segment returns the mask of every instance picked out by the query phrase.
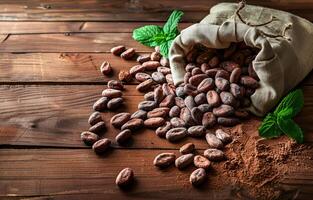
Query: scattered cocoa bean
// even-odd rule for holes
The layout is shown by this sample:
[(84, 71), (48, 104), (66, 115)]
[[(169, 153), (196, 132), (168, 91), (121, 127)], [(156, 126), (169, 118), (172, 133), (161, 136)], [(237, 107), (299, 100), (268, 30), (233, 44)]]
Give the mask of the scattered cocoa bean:
[(155, 101), (143, 101), (138, 104), (138, 108), (139, 110), (150, 111), (157, 107), (157, 105)]
[(145, 69), (145, 70), (150, 71), (155, 71), (160, 65), (161, 64), (157, 61), (149, 61), (145, 62), (142, 64)]
[(131, 117), (130, 113), (122, 112), (124, 113), (119, 113), (115, 115), (111, 118), (110, 122), (115, 128), (119, 128), (124, 124), (130, 120), (130, 115)]
[(122, 90), (124, 90), (124, 86), (122, 82), (117, 80), (110, 80), (109, 82), (108, 80), (107, 86), (109, 89)]
[(195, 154), (193, 154), (189, 153), (191, 154), (186, 154), (182, 155), (175, 160), (175, 166), (180, 170), (181, 170), (187, 167), (193, 163), (194, 155)]
[(198, 168), (202, 168), (206, 170), (209, 169), (209, 168), (211, 164), (211, 162), (205, 157), (200, 155), (196, 155), (194, 158), (194, 166)]
[(128, 49), (122, 53), (121, 52), (120, 57), (126, 60), (129, 60), (133, 58), (136, 53), (135, 49), (133, 48), (129, 48), (131, 49)]
[(122, 188), (123, 188), (130, 185), (133, 182), (134, 178), (134, 173), (132, 169), (130, 168), (126, 168), (119, 172), (119, 173), (117, 177), (115, 182), (117, 186), (121, 187)]
[(228, 116), (233, 115), (235, 111), (233, 107), (228, 105), (220, 105), (222, 106), (213, 109), (213, 114), (218, 117), (224, 117)]
[(162, 56), (159, 52), (152, 52), (150, 56), (150, 59), (153, 61), (160, 61), (160, 60)]
[(106, 109), (107, 107), (107, 103), (109, 102), (109, 98), (107, 97), (102, 97), (96, 101), (93, 105), (93, 109), (96, 111), (102, 111)]
[(129, 72), (125, 70), (121, 70), (118, 75), (118, 78), (120, 81), (129, 82), (132, 80), (132, 76)]
[(187, 154), (192, 153), (195, 149), (195, 145), (192, 143), (186, 143), (185, 145), (181, 146), (179, 150), (181, 154)]
[(121, 130), (130, 129), (132, 131), (134, 131), (142, 127), (143, 125), (143, 120), (138, 118), (135, 118), (131, 119), (127, 122), (121, 127)]
[(144, 126), (147, 128), (157, 128), (163, 125), (164, 125), (165, 121), (162, 117), (152, 117), (154, 118), (149, 118), (144, 121)]
[(190, 180), (189, 178), (191, 184), (195, 186), (198, 186), (202, 184), (206, 179), (206, 175), (207, 177), (205, 170), (203, 168), (199, 168), (197, 169), (191, 173), (190, 178)]
[(101, 113), (97, 111), (95, 112), (93, 112), (90, 116), (88, 120), (88, 122), (91, 126), (94, 125), (99, 122), (102, 121)]
[(141, 64), (150, 60), (150, 55), (146, 54), (147, 55), (139, 55), (137, 58), (137, 62), (139, 62)]
[(122, 92), (120, 90), (112, 89), (105, 89), (104, 91), (103, 89), (102, 95), (103, 97), (114, 98), (120, 97), (122, 96)]
[(101, 64), (100, 69), (101, 73), (106, 76), (111, 74), (113, 70), (109, 62), (105, 61)]
[(142, 72), (146, 69), (141, 65), (136, 65), (132, 67), (131, 67), (129, 71), (129, 73), (133, 76), (140, 72)]
[(99, 136), (96, 134), (89, 131), (85, 131), (81, 133), (81, 139), (86, 145), (91, 146), (97, 141), (99, 140)]
[(205, 136), (206, 138), (206, 140), (210, 147), (220, 149), (224, 147), (224, 146), (221, 140), (216, 137), (213, 133), (207, 132)]
[(166, 139), (171, 142), (175, 142), (184, 138), (187, 136), (187, 132), (186, 128), (180, 127), (176, 127), (178, 128), (173, 128), (169, 130), (166, 134)]
[(219, 150), (220, 149), (211, 148), (204, 151), (204, 156), (210, 160), (211, 161), (220, 161), (224, 159), (225, 159), (225, 155), (224, 155), (223, 151)]
[(232, 117), (219, 117), (217, 118), (217, 122), (219, 125), (226, 126), (233, 126), (238, 124), (239, 122), (240, 124), (240, 120), (236, 118)]
[(138, 85), (137, 85), (136, 89), (140, 92), (146, 92), (152, 89), (152, 87), (155, 83), (152, 79), (148, 79), (146, 80), (143, 82), (142, 82)]
[(224, 131), (221, 129), (217, 129), (215, 132), (216, 137), (221, 140), (224, 144), (227, 144), (231, 142), (232, 141), (232, 137)]
[(172, 127), (174, 128), (179, 127), (185, 127), (186, 126), (185, 122), (181, 119), (177, 117), (172, 117), (174, 118), (171, 118), (170, 122)]
[(203, 126), (207, 128), (209, 128), (213, 127), (216, 123), (217, 122), (216, 118), (212, 112), (207, 112), (203, 114), (202, 123)]
[(118, 98), (114, 98), (109, 101), (107, 105), (108, 109), (112, 110), (116, 110), (118, 108), (122, 105), (124, 100), (122, 99), (124, 98), (119, 97)]
[(171, 123), (167, 121), (164, 125), (156, 129), (156, 135), (162, 138), (165, 138), (167, 131), (168, 131), (172, 128)]
[(106, 138), (102, 139), (101, 139), (96, 142), (92, 145), (92, 149), (96, 152), (94, 153), (101, 154), (105, 152), (109, 149), (111, 144), (111, 140), (110, 140)]
[(101, 121), (97, 123), (89, 128), (89, 131), (96, 134), (99, 134), (105, 131), (106, 130), (106, 126), (105, 122)]
[(194, 137), (200, 137), (204, 136), (205, 132), (205, 130), (204, 126), (198, 125), (197, 126), (193, 126), (189, 127), (187, 132), (189, 136)]
[(112, 54), (117, 55), (115, 56), (119, 56), (126, 50), (125, 46), (120, 45), (115, 47), (114, 47), (110, 50)]
[(151, 79), (151, 76), (149, 74), (141, 72), (140, 72), (135, 75), (135, 79), (140, 82), (143, 82), (149, 79)]
[(126, 129), (122, 131), (115, 137), (115, 141), (120, 145), (124, 145), (125, 144), (131, 139), (132, 135), (131, 131), (128, 129)]
[(156, 167), (163, 168), (169, 167), (171, 165), (175, 162), (176, 157), (174, 153), (162, 153), (158, 155), (157, 155), (154, 160), (153, 163)]
[(143, 110), (138, 110), (132, 114), (130, 118), (131, 119), (135, 119), (136, 118), (144, 120), (147, 118), (147, 112)]
[(179, 117), (180, 113), (180, 108), (176, 105), (172, 107), (169, 112), (169, 117), (173, 118), (174, 117)]
[(171, 109), (164, 107), (160, 107), (162, 108), (156, 108), (152, 110), (147, 113), (147, 118), (151, 118), (158, 117), (166, 118), (170, 110)]

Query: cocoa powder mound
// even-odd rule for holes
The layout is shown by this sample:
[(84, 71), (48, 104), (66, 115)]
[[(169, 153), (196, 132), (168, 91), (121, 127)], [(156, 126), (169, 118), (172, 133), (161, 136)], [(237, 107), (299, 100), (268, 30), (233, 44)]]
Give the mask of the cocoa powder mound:
[(232, 195), (233, 195), (240, 199), (279, 199), (287, 193), (280, 185), (281, 182), (286, 174), (296, 167), (301, 168), (311, 168), (304, 162), (296, 162), (296, 155), (310, 155), (308, 151), (312, 152), (310, 145), (305, 144), (301, 145), (295, 143), (289, 138), (285, 136), (282, 136), (276, 139), (266, 140), (259, 137), (257, 129), (261, 122), (254, 118), (232, 128), (226, 129), (233, 137), (233, 142), (225, 147), (226, 161), (219, 163), (214, 163), (212, 167), (212, 171), (209, 182), (210, 188), (225, 188), (227, 186), (231, 185)]

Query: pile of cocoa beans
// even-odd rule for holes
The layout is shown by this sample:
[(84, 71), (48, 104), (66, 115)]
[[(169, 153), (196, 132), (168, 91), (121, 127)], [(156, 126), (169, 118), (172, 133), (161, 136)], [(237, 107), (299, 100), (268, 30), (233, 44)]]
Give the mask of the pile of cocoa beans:
[[(179, 170), (183, 169), (192, 164), (199, 168), (190, 175), (190, 182), (194, 185), (200, 185), (206, 178), (206, 174), (211, 162), (216, 162), (226, 159), (222, 150), (224, 146), (232, 141), (232, 136), (221, 129), (213, 130), (217, 125), (223, 127), (236, 125), (250, 116), (245, 108), (250, 106), (250, 97), (259, 86), (259, 79), (252, 66), (252, 62), (257, 54), (259, 49), (249, 47), (243, 43), (233, 43), (226, 49), (210, 49), (198, 44), (185, 56), (186, 61), (184, 81), (175, 86), (173, 82), (168, 59), (162, 56), (157, 48), (150, 55), (138, 55), (133, 48), (127, 49), (123, 46), (118, 46), (111, 49), (113, 54), (127, 60), (136, 59), (139, 63), (128, 70), (121, 70), (118, 76), (119, 80), (112, 80), (108, 82), (108, 88), (102, 92), (102, 96), (93, 106), (95, 112), (89, 117), (90, 130), (81, 134), (81, 138), (87, 145), (91, 145), (96, 153), (104, 153), (111, 145), (111, 140), (107, 138), (99, 139), (98, 133), (104, 130), (106, 126), (101, 117), (101, 112), (105, 110), (114, 110), (123, 104), (122, 92), (124, 88), (123, 82), (138, 81), (139, 83), (136, 88), (139, 92), (144, 93), (144, 100), (138, 104), (138, 110), (133, 113), (122, 112), (112, 117), (110, 123), (121, 132), (115, 138), (116, 144), (123, 145), (131, 138), (134, 131), (143, 127), (153, 129), (158, 137), (166, 139), (170, 142), (176, 142), (188, 137), (202, 137), (206, 139), (209, 147), (202, 155), (194, 155), (193, 151), (195, 147), (191, 142), (183, 146), (179, 151), (183, 154), (178, 158), (172, 153), (163, 153), (155, 157), (154, 165), (160, 168), (167, 167), (174, 163)], [(112, 68), (108, 62), (104, 62), (100, 69), (103, 74), (107, 75), (112, 72)], [(128, 167), (126, 171), (132, 179), (135, 173)]]

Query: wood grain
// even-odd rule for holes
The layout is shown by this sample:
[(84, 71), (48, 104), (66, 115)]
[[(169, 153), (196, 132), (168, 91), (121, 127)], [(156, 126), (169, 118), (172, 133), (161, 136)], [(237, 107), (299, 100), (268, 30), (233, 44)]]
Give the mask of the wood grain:
[[(11, 21), (9, 22), (5, 21), (0, 21), (0, 34), (28, 34), (51, 33), (59, 33), (82, 32), (92, 32), (97, 33), (95, 32), (108, 33), (130, 33), (136, 28), (151, 24), (152, 22), (95, 22), (91, 21), (71, 22), (39, 22)], [(187, 23), (181, 22), (183, 23), (179, 23), (179, 29), (181, 30), (193, 24), (191, 23)], [(165, 22), (154, 22), (152, 23), (156, 25), (163, 26)]]
[[(129, 1), (125, 0), (109, 1), (100, 1), (86, 0), (73, 3), (74, 2), (63, 0), (47, 0), (43, 1), (39, 0), (26, 1), (12, 0), (10, 1), (0, 2), (0, 19), (3, 20), (55, 21), (80, 21), (84, 20), (88, 21), (162, 21), (166, 20), (171, 11), (175, 9), (182, 10), (185, 14), (182, 20), (189, 22), (197, 22), (209, 13), (209, 9), (214, 5), (221, 2), (225, 2), (221, 0), (213, 0), (209, 1), (205, 0), (198, 0), (196, 3), (192, 0), (184, 0), (181, 4), (176, 1), (160, 0), (156, 2), (152, 0), (145, 0)], [(311, 20), (313, 19), (312, 10), (313, 6), (310, 0), (303, 0), (300, 2), (296, 0), (284, 0), (280, 1), (270, 0), (262, 1), (252, 0), (247, 3), (284, 10), (301, 16)], [(238, 2), (233, 0), (229, 0), (227, 2)]]
[[(101, 96), (101, 91), (106, 87), (99, 85), (63, 85), (59, 86), (53, 85), (44, 86), (36, 85), (2, 85), (0, 88), (0, 144), (5, 146), (10, 145), (33, 146), (62, 147), (72, 147), (87, 148), (80, 140), (80, 133), (88, 128), (87, 120), (92, 110), (93, 103)], [(189, 138), (176, 144), (170, 143), (163, 139), (158, 138), (152, 130), (145, 129), (135, 134), (133, 144), (128, 147), (133, 148), (178, 148), (187, 141), (193, 141), (198, 148), (204, 149), (208, 147), (204, 139), (193, 139)], [(103, 136), (113, 139), (119, 131), (109, 125), (110, 118), (116, 113), (128, 111), (132, 113), (137, 110), (138, 103), (143, 100), (142, 94), (137, 92), (134, 86), (127, 86), (124, 94), (125, 102), (125, 106), (115, 112), (107, 112), (103, 113), (103, 118), (109, 126), (108, 131)], [(306, 142), (313, 142), (313, 129), (311, 125), (311, 114), (313, 111), (313, 99), (312, 86), (304, 87), (305, 101), (305, 107), (301, 113), (297, 116), (296, 121), (304, 129)], [(245, 121), (244, 125), (249, 127), (249, 121)], [(258, 127), (251, 127), (251, 131), (256, 130)]]
[[(97, 156), (91, 150), (41, 149), (5, 149), (0, 151), (0, 177), (1, 181), (0, 186), (0, 197), (34, 197), (44, 197), (56, 199), (101, 199), (105, 198), (123, 199), (127, 198), (134, 199), (145, 199), (149, 197), (153, 199), (190, 199), (233, 199), (239, 196), (241, 191), (236, 185), (227, 184), (217, 188), (211, 180), (219, 178), (219, 173), (212, 170), (209, 171), (209, 178), (204, 186), (198, 189), (192, 187), (188, 182), (189, 175), (194, 168), (191, 167), (186, 170), (180, 171), (172, 167), (165, 170), (158, 170), (152, 164), (154, 157), (158, 154), (165, 151), (159, 150), (114, 150), (103, 156)], [(298, 191), (298, 195), (312, 195), (312, 190), (308, 189), (313, 186), (312, 176), (308, 176), (303, 180), (303, 174), (313, 174), (312, 169), (294, 169), (295, 166), (291, 166), (290, 173), (285, 176), (287, 181), (290, 177), (294, 186)], [(114, 184), (115, 178), (119, 171), (126, 167), (130, 167), (135, 171), (136, 183), (132, 189), (124, 191), (118, 189)], [(307, 165), (313, 164), (312, 160), (304, 160)], [(178, 151), (166, 151), (173, 152), (178, 156)], [(288, 186), (288, 181), (286, 184), (281, 187)], [(214, 169), (216, 164), (212, 164)]]

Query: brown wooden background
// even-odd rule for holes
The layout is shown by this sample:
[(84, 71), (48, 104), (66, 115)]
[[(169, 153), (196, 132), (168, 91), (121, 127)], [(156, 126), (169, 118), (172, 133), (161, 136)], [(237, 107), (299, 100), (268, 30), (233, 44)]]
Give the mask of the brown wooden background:
[[(135, 62), (126, 62), (111, 55), (108, 50), (115, 45), (123, 44), (129, 47), (135, 47), (138, 52), (151, 52), (149, 48), (143, 46), (131, 39), (131, 33), (134, 28), (147, 24), (162, 24), (174, 8), (184, 11), (183, 22), (179, 25), (183, 28), (202, 19), (213, 5), (222, 1), (212, 0), (182, 0), (178, 1), (160, 0), (118, 0), (110, 1), (90, 0), (78, 1), (58, 0), (48, 1), (32, 0), (28, 1), (16, 0), (0, 0), (0, 7), (0, 199), (108, 199), (144, 199), (148, 197), (168, 199), (230, 199), (232, 195), (208, 189), (194, 190), (188, 183), (189, 172), (180, 172), (172, 168), (166, 173), (155, 170), (151, 163), (155, 155), (165, 150), (176, 152), (181, 144), (171, 144), (156, 137), (153, 131), (143, 131), (135, 135), (134, 144), (129, 148), (124, 148), (114, 151), (103, 157), (97, 156), (80, 141), (80, 132), (88, 128), (87, 120), (93, 103), (100, 95), (108, 78), (104, 78), (98, 70), (102, 61), (107, 60), (114, 66), (115, 71), (132, 66)], [(306, 133), (305, 137), (306, 143), (313, 143), (312, 115), (313, 111), (313, 77), (310, 75), (301, 85), (305, 93), (305, 107), (296, 120)], [(313, 21), (313, 0), (273, 0), (257, 1), (247, 2), (285, 10)], [(313, 199), (313, 169), (304, 171), (299, 170), (288, 176), (282, 184), (297, 189), (296, 199)], [(119, 170), (128, 166), (134, 169), (139, 181), (131, 191), (121, 192), (114, 184), (115, 177)], [(128, 112), (136, 111), (137, 103), (144, 98), (134, 89), (135, 85), (129, 84), (125, 95)], [(203, 140), (194, 140), (199, 150), (208, 147)], [(118, 131), (110, 129), (106, 137), (114, 137)], [(108, 112), (107, 121), (114, 114)]]

